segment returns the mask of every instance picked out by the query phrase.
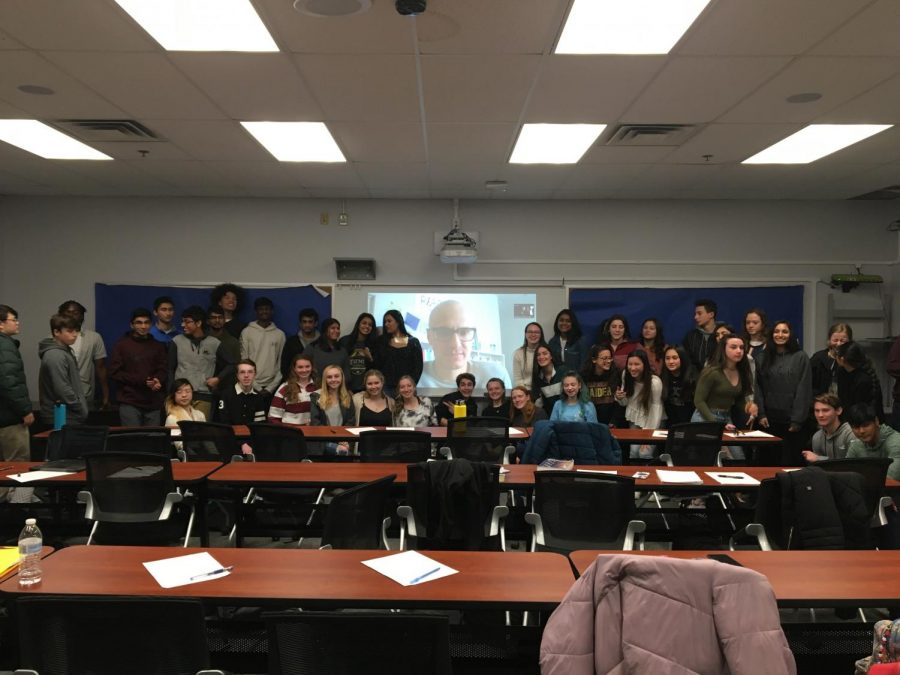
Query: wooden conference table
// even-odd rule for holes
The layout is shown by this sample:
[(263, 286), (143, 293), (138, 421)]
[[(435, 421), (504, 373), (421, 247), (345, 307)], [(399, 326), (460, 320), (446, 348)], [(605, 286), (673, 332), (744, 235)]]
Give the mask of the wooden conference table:
[[(206, 517), (207, 487), (207, 477), (223, 465), (219, 462), (172, 462), (173, 479), (176, 485), (190, 488), (197, 500), (196, 519), (202, 545), (209, 545), (209, 536)], [(0, 472), (0, 486), (74, 488), (84, 487), (87, 483), (86, 471), (70, 473), (26, 483), (21, 483), (10, 477), (19, 473), (28, 474), (30, 468), (40, 464), (39, 462), (11, 462), (4, 463), (10, 468)]]
[[(710, 555), (723, 554), (731, 557), (743, 566), (765, 575), (773, 588), (779, 607), (876, 607), (900, 605), (900, 583), (896, 580), (900, 566), (900, 550), (767, 551), (634, 551), (627, 554), (675, 557), (685, 559), (706, 558)], [(621, 554), (621, 551), (599, 551), (579, 550), (571, 553), (569, 557), (580, 575), (595, 561), (598, 554)]]
[[(514, 553), (470, 551), (427, 551), (425, 555), (455, 569), (460, 573), (406, 588), (360, 563), (362, 561), (393, 554), (398, 551), (346, 550), (197, 548), (73, 546), (50, 555), (43, 563), (43, 581), (33, 589), (20, 589), (14, 576), (0, 584), (0, 593), (12, 595), (69, 594), (102, 596), (123, 595), (196, 598), (222, 605), (300, 605), (304, 607), (506, 609), (553, 610), (574, 582), (571, 567), (566, 557), (555, 553)], [(228, 576), (170, 589), (161, 588), (141, 563), (207, 550), (222, 566), (235, 566)]]

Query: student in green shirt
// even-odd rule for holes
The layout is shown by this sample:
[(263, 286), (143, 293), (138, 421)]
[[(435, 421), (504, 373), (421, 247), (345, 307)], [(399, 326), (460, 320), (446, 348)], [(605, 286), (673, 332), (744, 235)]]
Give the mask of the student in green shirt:
[(848, 421), (856, 439), (850, 442), (847, 453), (847, 458), (869, 458), (886, 457), (893, 460), (888, 469), (888, 477), (900, 481), (900, 435), (889, 425), (881, 423), (873, 407), (867, 404), (861, 403), (852, 406), (848, 413)]

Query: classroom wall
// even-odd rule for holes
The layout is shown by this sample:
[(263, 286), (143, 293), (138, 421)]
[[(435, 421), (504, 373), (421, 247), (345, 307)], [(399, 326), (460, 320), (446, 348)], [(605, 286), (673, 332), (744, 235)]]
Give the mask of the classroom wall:
[[(453, 268), (433, 256), (434, 232), (450, 230), (451, 200), (348, 200), (349, 227), (337, 226), (338, 200), (190, 198), (118, 198), (0, 197), (0, 301), (14, 305), (21, 312), (23, 352), (32, 393), (36, 397), (37, 366), (36, 343), (47, 331), (46, 320), (62, 299), (76, 298), (88, 307), (87, 325), (92, 325), (93, 282), (128, 283), (211, 284), (226, 280), (246, 284), (336, 284), (333, 257), (371, 257), (377, 261), (377, 285), (499, 288), (522, 285), (539, 291), (539, 318), (547, 327), (565, 300), (568, 286), (688, 286), (805, 284), (807, 351), (824, 342), (830, 307), (887, 307), (889, 329), (866, 325), (873, 338), (900, 332), (900, 302), (895, 268), (900, 250), (898, 235), (885, 229), (898, 215), (891, 202), (678, 201), (461, 201), (462, 229), (480, 232), (479, 264)], [(852, 272), (854, 264), (862, 264), (864, 272), (884, 275), (886, 283), (841, 294), (824, 283), (834, 272)], [(345, 323), (354, 320), (368, 287), (343, 283), (335, 286), (334, 314)], [(328, 227), (319, 223), (323, 211), (330, 215)]]

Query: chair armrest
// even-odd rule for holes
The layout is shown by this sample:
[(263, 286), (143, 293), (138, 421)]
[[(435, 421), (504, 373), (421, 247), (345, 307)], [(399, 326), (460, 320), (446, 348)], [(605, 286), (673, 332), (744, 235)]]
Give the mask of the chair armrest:
[(730, 459), (730, 456), (727, 450), (719, 450), (718, 454), (717, 452), (716, 465), (717, 467), (721, 467), (725, 466), (723, 461), (726, 459)]
[(326, 544), (322, 546), (320, 546), (318, 550), (332, 550), (332, 545), (330, 544)]
[(537, 545), (545, 545), (544, 533), (541, 516), (537, 513), (531, 512), (525, 514), (524, 519), (532, 528), (532, 538), (531, 551), (534, 552)]
[[(646, 522), (639, 520), (630, 520), (627, 526), (625, 537), (623, 544), (623, 550), (644, 550), (644, 534), (646, 530)], [(635, 549), (635, 543), (637, 543), (637, 549)]]
[(512, 464), (512, 459), (515, 455), (515, 447), (512, 445), (507, 445), (504, 449), (502, 460), (502, 464)]
[(94, 519), (95, 503), (92, 494), (86, 490), (78, 491), (77, 497), (77, 501), (86, 505), (85, 512), (85, 519)]
[(661, 453), (658, 458), (660, 462), (664, 462), (665, 466), (671, 467), (675, 466), (673, 460), (669, 453)]
[[(245, 458), (246, 456), (242, 454), (238, 455), (236, 454), (231, 456), (230, 462), (232, 463), (245, 461)], [(246, 461), (250, 461), (251, 460), (246, 460)]]
[(40, 675), (37, 670), (27, 669), (16, 669), (13, 673), (13, 675)]
[(185, 451), (181, 448), (180, 448), (176, 450), (176, 454), (178, 461), (183, 462), (187, 462), (187, 456)]
[(405, 541), (407, 534), (412, 537), (418, 535), (413, 510), (411, 506), (406, 505), (402, 505), (397, 507), (397, 514), (400, 519), (400, 550), (406, 550), (405, 545)]
[(159, 520), (164, 520), (168, 519), (175, 504), (182, 502), (183, 498), (182, 494), (175, 492), (167, 494), (159, 516)]
[(877, 527), (886, 526), (888, 522), (886, 510), (893, 505), (893, 499), (888, 496), (884, 496), (879, 499), (878, 506), (876, 512), (873, 516), (873, 521), (872, 526)]
[(438, 454), (443, 455), (446, 459), (451, 460), (453, 459), (452, 452), (449, 446), (440, 446), (438, 449)]
[(390, 545), (388, 539), (387, 532), (390, 525), (392, 519), (389, 516), (383, 519), (381, 531), (382, 539), (382, 543), (386, 550), (391, 550)]
[(490, 522), (486, 523), (485, 532), (485, 536), (495, 536), (499, 534), (500, 538), (500, 545), (501, 551), (506, 551), (505, 530), (505, 520), (509, 513), (509, 507), (502, 505), (493, 506)]
[(729, 540), (729, 550), (735, 550), (735, 546), (740, 538), (754, 538), (761, 551), (769, 551), (773, 550), (767, 536), (764, 526), (759, 523), (750, 523), (741, 530), (735, 533)]

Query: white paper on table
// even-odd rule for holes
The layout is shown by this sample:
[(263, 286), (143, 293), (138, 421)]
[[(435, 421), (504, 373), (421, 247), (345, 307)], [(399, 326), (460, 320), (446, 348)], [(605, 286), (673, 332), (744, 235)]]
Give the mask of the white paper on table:
[(405, 551), (405, 552), (373, 559), (361, 563), (404, 586), (416, 585), (458, 573), (455, 569), (451, 568), (416, 551)]
[(752, 486), (759, 485), (760, 481), (743, 472), (708, 472), (706, 474), (722, 485), (743, 485)]
[(346, 431), (354, 435), (359, 435), (359, 433), (369, 431), (376, 431), (375, 427), (357, 427), (353, 428), (347, 427)]
[(751, 430), (753, 431), (730, 432), (725, 432), (724, 435), (731, 438), (774, 438), (773, 435), (760, 430)]
[(230, 571), (223, 568), (221, 564), (207, 552), (201, 552), (181, 556), (143, 563), (144, 567), (163, 588), (170, 588), (217, 579), (229, 575)]
[(578, 468), (580, 469), (576, 469), (576, 472), (602, 474), (617, 475), (617, 470), (604, 470), (584, 469)]
[(39, 480), (54, 478), (62, 476), (70, 475), (78, 472), (45, 470), (39, 470), (14, 474), (10, 474), (6, 477), (21, 483), (26, 483)]
[(502, 474), (506, 474), (510, 472), (510, 471), (508, 468), (501, 466), (499, 470), (499, 473)]
[(526, 432), (518, 428), (510, 428), (509, 431), (509, 436), (525, 436)]
[(703, 484), (702, 478), (694, 471), (674, 471), (658, 469), (656, 471), (659, 480), (664, 483), (681, 484)]
[(668, 436), (668, 430), (654, 430), (652, 433), (652, 437), (655, 438), (667, 438)]
[(416, 429), (409, 427), (396, 427), (390, 426), (392, 427), (385, 427), (385, 430), (390, 431), (416, 431)]

